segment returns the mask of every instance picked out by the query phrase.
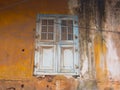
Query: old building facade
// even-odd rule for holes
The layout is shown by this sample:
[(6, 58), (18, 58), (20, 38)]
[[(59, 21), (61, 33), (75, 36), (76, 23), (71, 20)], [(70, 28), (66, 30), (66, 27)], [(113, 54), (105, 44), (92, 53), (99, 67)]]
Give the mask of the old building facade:
[[(118, 0), (68, 0), (59, 1), (51, 0), (35, 0), (21, 1), (19, 2), (14, 0), (12, 1), (0, 1), (1, 6), (0, 11), (0, 69), (0, 90), (120, 90), (119, 80), (120, 82), (120, 47), (120, 41), (119, 43), (120, 35), (120, 29), (119, 20), (120, 12), (119, 14), (120, 1)], [(59, 74), (53, 75), (48, 75), (50, 74), (40, 76), (40, 75), (36, 76), (34, 73), (34, 69), (36, 66), (34, 65), (35, 55), (35, 49), (36, 51), (35, 44), (36, 34), (37, 26), (36, 28), (37, 23), (36, 19), (38, 14), (63, 14), (63, 15), (67, 14), (78, 15), (78, 25), (77, 27), (79, 31), (79, 38), (76, 40), (79, 40), (79, 45), (78, 49), (80, 49), (79, 56), (79, 75), (72, 77), (72, 75)], [(71, 46), (65, 50), (70, 54)], [(47, 52), (51, 52), (50, 46)], [(44, 47), (42, 51), (46, 50)], [(65, 69), (63, 67), (63, 72)], [(70, 56), (66, 57), (67, 58)]]

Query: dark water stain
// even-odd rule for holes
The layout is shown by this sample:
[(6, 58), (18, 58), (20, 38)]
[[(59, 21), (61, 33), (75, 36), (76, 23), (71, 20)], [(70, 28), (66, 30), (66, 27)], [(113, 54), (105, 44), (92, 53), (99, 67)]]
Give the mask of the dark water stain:
[(97, 19), (97, 22), (99, 29), (103, 29), (102, 28), (104, 25), (106, 13), (105, 15), (105, 6), (106, 0), (80, 0), (79, 2), (80, 8), (79, 6), (80, 10), (78, 12), (80, 19), (82, 19), (81, 23), (82, 22), (85, 22), (82, 24), (86, 26), (85, 27), (89, 28), (91, 24), (91, 21), (93, 21)]
[(118, 1), (115, 6), (115, 8), (120, 8), (120, 1)]
[(97, 6), (98, 10), (97, 8), (98, 14), (98, 25), (100, 30), (102, 30), (103, 24), (104, 26), (105, 18), (105, 1), (107, 0), (97, 0)]

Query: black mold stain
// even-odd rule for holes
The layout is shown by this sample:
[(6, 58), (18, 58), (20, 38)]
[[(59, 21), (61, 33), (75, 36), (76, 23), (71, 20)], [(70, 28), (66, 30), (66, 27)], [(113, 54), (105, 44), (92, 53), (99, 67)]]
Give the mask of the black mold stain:
[(89, 28), (91, 24), (91, 21), (95, 21), (97, 19), (96, 23), (93, 24), (96, 24), (97, 23), (98, 28), (99, 26), (100, 31), (104, 25), (106, 13), (105, 15), (105, 6), (106, 0), (80, 0), (79, 2), (80, 8), (79, 6), (80, 10), (78, 12), (80, 19), (82, 19), (81, 23), (82, 21), (84, 26), (85, 25), (84, 27)]
[(97, 0), (97, 6), (98, 10), (97, 8), (98, 12), (98, 25), (100, 30), (102, 30), (103, 25), (105, 21), (105, 1), (107, 0)]
[[(88, 43), (92, 41), (92, 40), (91, 36), (93, 32), (95, 33), (97, 32), (98, 34), (99, 32), (102, 37), (102, 32), (104, 28), (106, 17), (106, 12), (105, 12), (106, 10), (105, 5), (107, 5), (106, 2), (108, 0), (78, 0), (79, 9), (75, 9), (78, 11), (74, 12), (78, 15), (79, 21), (79, 25), (81, 28), (79, 29), (80, 35), (80, 41), (81, 41), (80, 45), (80, 49), (81, 53), (83, 52), (86, 53), (86, 56), (89, 57), (89, 52), (90, 52), (88, 47)], [(81, 63), (83, 63), (84, 59), (82, 58), (81, 59)], [(93, 61), (93, 57), (94, 57), (92, 54), (91, 58)], [(82, 65), (81, 64), (80, 69), (82, 69)], [(82, 57), (84, 54), (81, 54), (81, 56)], [(90, 72), (90, 67), (89, 70), (88, 72)], [(93, 75), (94, 77), (94, 73), (93, 71)], [(92, 29), (95, 28), (95, 30)]]
[(120, 8), (120, 1), (118, 1), (115, 6), (115, 8)]

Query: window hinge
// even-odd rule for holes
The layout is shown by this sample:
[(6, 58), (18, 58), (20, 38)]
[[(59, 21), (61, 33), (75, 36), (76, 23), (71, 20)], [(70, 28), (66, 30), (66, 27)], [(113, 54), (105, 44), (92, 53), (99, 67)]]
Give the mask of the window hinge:
[(39, 47), (38, 47), (34, 49), (36, 50), (34, 51), (39, 51)]
[(38, 39), (40, 36), (39, 34), (34, 37)]

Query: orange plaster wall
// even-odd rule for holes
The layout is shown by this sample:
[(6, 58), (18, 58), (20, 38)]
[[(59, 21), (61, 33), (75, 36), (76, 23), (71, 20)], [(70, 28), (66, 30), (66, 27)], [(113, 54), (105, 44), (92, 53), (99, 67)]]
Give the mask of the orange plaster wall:
[(96, 75), (96, 79), (99, 81), (106, 81), (107, 75), (107, 68), (106, 64), (107, 66), (106, 57), (106, 52), (107, 48), (104, 41), (102, 40), (102, 36), (99, 32), (99, 34), (96, 34), (94, 42), (94, 47), (95, 59), (95, 63)]
[[(0, 11), (0, 79), (17, 79), (15, 80), (24, 79), (29, 79), (32, 77), (33, 71), (34, 52), (34, 40), (35, 30), (33, 30), (36, 26), (36, 16), (38, 13), (41, 14), (68, 14), (69, 12), (67, 2), (69, 0), (29, 0), (23, 3), (21, 3), (17, 5), (11, 5), (20, 0), (11, 0), (9, 1), (0, 1), (1, 6)], [(8, 8), (1, 8), (9, 5), (10, 7)]]

